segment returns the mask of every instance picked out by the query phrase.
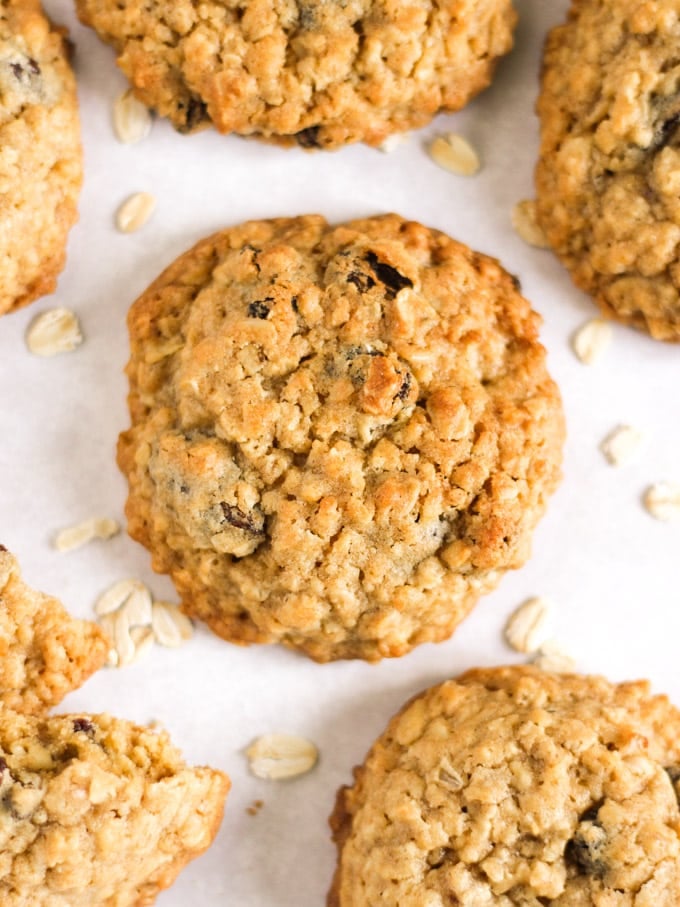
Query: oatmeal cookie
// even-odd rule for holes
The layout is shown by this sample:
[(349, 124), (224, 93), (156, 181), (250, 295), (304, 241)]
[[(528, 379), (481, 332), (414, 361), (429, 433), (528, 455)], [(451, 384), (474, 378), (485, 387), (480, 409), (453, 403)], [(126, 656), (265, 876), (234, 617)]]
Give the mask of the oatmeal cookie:
[(569, 270), (576, 284), (593, 296), (607, 314), (649, 332), (654, 338), (680, 341), (680, 63), (677, 52), (680, 36), (680, 5), (677, 0), (574, 0), (566, 23), (551, 31), (545, 49), (542, 88), (538, 103), (542, 134), (536, 177), (539, 220), (553, 248)]
[(0, 707), (32, 714), (44, 712), (60, 702), (66, 694), (78, 687), (105, 662), (109, 646), (107, 638), (93, 622), (72, 619), (58, 600), (33, 590), (22, 581), (16, 559), (0, 544)]
[(612, 684), (601, 678), (546, 674), (531, 666), (470, 671), (415, 698), (393, 719), (355, 774), (354, 786), (340, 789), (331, 824), (339, 852), (338, 867), (328, 901), (329, 907), (368, 907), (379, 903), (388, 907), (438, 907), (454, 903), (468, 907), (674, 907), (680, 902), (680, 712), (662, 696), (650, 696), (647, 682)]
[(68, 231), (77, 218), (77, 200), (82, 178), (82, 162), (75, 80), (67, 59), (66, 42), (62, 31), (52, 27), (42, 14), (38, 0), (3, 0), (0, 4), (0, 238), (0, 314), (16, 309), (55, 289), (57, 275), (63, 269)]
[(250, 222), (205, 239), (168, 268), (130, 310), (131, 357), (127, 368), (132, 426), (119, 440), (119, 463), (130, 484), (127, 512), (130, 534), (152, 551), (154, 569), (171, 574), (188, 614), (205, 621), (219, 635), (236, 642), (281, 642), (319, 659), (399, 656), (421, 642), (446, 639), (482, 593), (527, 558), (531, 533), (558, 479), (563, 430), (560, 396), (545, 367), (545, 354), (537, 338), (538, 317), (499, 264), (438, 232), (391, 214), (332, 227), (320, 216)]
[(105, 715), (44, 717), (22, 716), (0, 708), (0, 901), (4, 907), (142, 907), (152, 904), (159, 892), (170, 885), (184, 866), (210, 845), (219, 825), (229, 784), (226, 776), (209, 768), (189, 768), (166, 736)]
[(423, 126), (440, 110), (457, 110), (489, 83), (497, 58), (510, 50), (516, 15), (509, 0), (418, 0), (348, 0), (341, 2), (274, 0), (76, 0), (80, 18), (116, 49), (119, 64), (140, 100), (171, 120), (179, 131), (192, 132), (211, 122), (220, 132), (256, 135), (285, 144), (327, 149), (358, 141), (378, 145), (389, 134)]

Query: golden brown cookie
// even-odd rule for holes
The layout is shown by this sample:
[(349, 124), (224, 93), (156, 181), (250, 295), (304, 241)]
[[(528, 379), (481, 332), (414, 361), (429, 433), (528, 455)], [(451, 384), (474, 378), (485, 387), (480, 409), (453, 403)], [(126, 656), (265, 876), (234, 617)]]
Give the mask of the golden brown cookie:
[(0, 708), (0, 903), (5, 907), (138, 907), (153, 904), (158, 893), (169, 886), (184, 866), (209, 846), (219, 827), (229, 783), (226, 776), (209, 768), (188, 768), (165, 733), (157, 733), (105, 715), (75, 715), (44, 718), (21, 716)]
[(338, 867), (328, 901), (329, 907), (440, 907), (453, 904), (476, 907), (676, 907), (680, 900), (680, 712), (662, 696), (651, 696), (647, 682), (614, 685), (599, 677), (552, 675), (527, 666), (472, 671), (417, 696), (396, 716), (355, 773), (354, 786), (340, 790), (331, 823), (338, 848)]
[(171, 120), (181, 132), (191, 132), (212, 122), (220, 132), (252, 135), (309, 148), (332, 148), (360, 140), (376, 146), (388, 135), (425, 125), (438, 110), (457, 110), (490, 82), (496, 59), (510, 49), (516, 16), (509, 0), (457, 0), (413, 2), (406, 0), (351, 0), (342, 3), (281, 0), (238, 0), (232, 3), (210, 0), (77, 0), (79, 17), (117, 50), (118, 61), (140, 100)]
[(573, 0), (567, 22), (550, 32), (545, 49), (542, 88), (538, 103), (542, 137), (536, 177), (539, 220), (553, 249), (570, 271), (576, 284), (592, 295), (607, 314), (649, 332), (655, 339), (680, 340), (680, 102), (680, 63), (677, 52), (680, 35), (678, 0)]
[(235, 642), (282, 642), (318, 659), (397, 657), (421, 642), (446, 639), (482, 593), (527, 558), (531, 533), (558, 479), (563, 431), (560, 397), (545, 368), (545, 352), (537, 340), (538, 317), (499, 264), (436, 231), (391, 214), (332, 227), (320, 216), (250, 222), (207, 238), (179, 259), (137, 300), (130, 312), (131, 357), (128, 366), (132, 427), (120, 437), (119, 462), (131, 485), (127, 508), (130, 534), (151, 550), (155, 569), (171, 574), (188, 614), (206, 621), (217, 634)]
[(57, 276), (64, 266), (67, 233), (77, 218), (77, 200), (82, 179), (82, 160), (75, 80), (67, 59), (66, 42), (62, 31), (51, 26), (42, 13), (39, 0), (4, 0), (0, 5), (0, 238), (0, 314), (16, 309), (55, 289)]
[(59, 703), (67, 693), (78, 687), (105, 662), (109, 646), (107, 639), (95, 623), (73, 619), (56, 599), (31, 589), (22, 580), (16, 559), (0, 544), (0, 707), (30, 714), (43, 713)]

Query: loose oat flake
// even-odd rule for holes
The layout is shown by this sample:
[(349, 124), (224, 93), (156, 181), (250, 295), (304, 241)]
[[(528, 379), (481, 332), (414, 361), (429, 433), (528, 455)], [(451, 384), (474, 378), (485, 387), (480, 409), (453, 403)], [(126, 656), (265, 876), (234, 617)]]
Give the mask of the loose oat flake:
[(70, 527), (60, 530), (56, 535), (53, 543), (55, 548), (61, 552), (67, 552), (78, 548), (95, 539), (101, 539), (105, 540), (111, 538), (120, 532), (120, 526), (118, 522), (112, 519), (104, 518), (92, 518)]
[(542, 644), (539, 649), (537, 655), (533, 660), (534, 665), (543, 670), (556, 673), (569, 673), (575, 670), (576, 663), (574, 659), (565, 652), (557, 642), (553, 640), (549, 640)]
[(642, 433), (630, 426), (624, 425), (616, 428), (607, 435), (600, 445), (600, 449), (609, 463), (615, 466), (623, 466), (634, 460), (642, 440)]
[(646, 492), (643, 499), (645, 507), (652, 517), (661, 521), (669, 521), (680, 518), (680, 485), (667, 482), (653, 484)]
[(305, 738), (293, 735), (276, 733), (262, 736), (251, 745), (246, 752), (251, 771), (256, 777), (274, 780), (290, 778), (306, 773), (314, 767), (318, 758), (318, 751), (315, 745)]
[(505, 627), (505, 638), (510, 647), (519, 652), (526, 654), (536, 652), (544, 639), (544, 633), (549, 607), (547, 601), (539, 596), (527, 600), (512, 613)]
[(145, 138), (150, 132), (152, 124), (151, 114), (145, 105), (136, 98), (129, 88), (116, 99), (113, 109), (113, 118), (114, 130), (119, 141), (125, 144), (134, 144)]
[(611, 342), (612, 332), (611, 324), (602, 319), (596, 318), (590, 320), (580, 327), (572, 339), (572, 347), (579, 360), (585, 364), (590, 365), (600, 359)]
[[(95, 603), (94, 608), (96, 614), (100, 617), (113, 613), (122, 607), (131, 597), (148, 598), (150, 603), (151, 595), (148, 589), (141, 581), (134, 579), (125, 579), (117, 582), (102, 594)], [(149, 612), (149, 618), (147, 622), (151, 622), (151, 616)]]
[(522, 200), (515, 205), (512, 212), (512, 221), (513, 227), (517, 233), (527, 244), (537, 248), (545, 249), (550, 247), (545, 234), (537, 219), (536, 201), (532, 200)]
[(478, 154), (469, 142), (461, 136), (454, 134), (449, 134), (445, 136), (438, 136), (431, 143), (428, 150), (431, 158), (439, 166), (455, 174), (465, 176), (474, 175), (480, 168), (480, 160)]
[(120, 207), (116, 215), (116, 226), (121, 232), (128, 233), (135, 232), (145, 225), (151, 216), (156, 206), (156, 198), (148, 192), (139, 192), (129, 197)]
[(72, 351), (82, 343), (83, 337), (79, 322), (75, 313), (66, 308), (60, 307), (47, 310), (33, 319), (28, 328), (26, 335), (26, 343), (30, 352), (36, 355), (46, 357)]
[(168, 647), (178, 647), (191, 638), (193, 634), (193, 626), (191, 622), (180, 610), (178, 606), (165, 602), (157, 601), (152, 604), (152, 626), (155, 639), (159, 644)]
[(394, 151), (401, 145), (408, 141), (409, 135), (408, 133), (393, 133), (385, 138), (377, 147), (382, 152), (386, 154), (392, 153)]

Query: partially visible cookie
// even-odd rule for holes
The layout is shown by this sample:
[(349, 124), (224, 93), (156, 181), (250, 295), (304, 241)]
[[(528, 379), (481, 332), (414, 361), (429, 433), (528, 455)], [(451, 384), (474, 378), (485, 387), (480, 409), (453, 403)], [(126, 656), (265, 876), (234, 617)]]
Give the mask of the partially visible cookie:
[(0, 5), (0, 314), (16, 309), (55, 289), (57, 275), (63, 269), (68, 231), (77, 218), (77, 200), (82, 179), (82, 160), (75, 80), (68, 61), (66, 42), (62, 31), (51, 26), (43, 14), (38, 0), (4, 0)]
[(510, 50), (516, 15), (509, 0), (448, 0), (444, 3), (403, 0), (352, 0), (341, 2), (238, 0), (229, 4), (214, 0), (76, 0), (80, 18), (116, 49), (119, 64), (140, 100), (171, 120), (181, 132), (192, 132), (212, 122), (220, 132), (252, 135), (309, 148), (333, 148), (360, 140), (376, 146), (389, 134), (425, 125), (438, 110), (457, 110), (489, 83), (497, 58)]
[(331, 823), (338, 850), (338, 867), (328, 901), (329, 907), (440, 907), (451, 904), (479, 907), (673, 907), (680, 903), (680, 712), (662, 696), (651, 696), (647, 682), (612, 684), (601, 678), (548, 674), (528, 666), (470, 671), (413, 699), (391, 722), (355, 774), (354, 786), (340, 789)]
[(571, 273), (576, 284), (593, 296), (607, 314), (646, 331), (658, 339), (680, 341), (680, 62), (677, 51), (680, 40), (680, 23), (677, 0), (605, 0), (573, 0), (567, 22), (550, 32), (545, 48), (541, 93), (537, 104), (541, 123), (541, 151), (536, 173), (538, 216), (549, 242)]
[(24, 717), (0, 708), (0, 903), (5, 907), (142, 907), (153, 903), (158, 893), (170, 885), (185, 864), (209, 847), (219, 827), (229, 783), (227, 776), (209, 768), (188, 768), (165, 733), (157, 733), (105, 715), (75, 715), (46, 718)]
[(78, 687), (105, 662), (109, 646), (107, 639), (95, 623), (73, 619), (58, 600), (32, 589), (22, 581), (17, 560), (0, 544), (0, 707), (30, 714), (43, 713), (61, 701), (67, 693)]
[(537, 333), (539, 318), (498, 263), (437, 232), (393, 214), (332, 226), (318, 216), (250, 222), (207, 238), (179, 259), (134, 303), (129, 316), (131, 356), (128, 366), (132, 427), (120, 437), (119, 462), (131, 485), (127, 506), (130, 533), (152, 551), (154, 569), (171, 574), (188, 614), (203, 620), (219, 635), (236, 642), (281, 642), (319, 659), (398, 657), (419, 643), (447, 638), (481, 595), (527, 558), (531, 534), (559, 477), (563, 426), (560, 397), (547, 372)]

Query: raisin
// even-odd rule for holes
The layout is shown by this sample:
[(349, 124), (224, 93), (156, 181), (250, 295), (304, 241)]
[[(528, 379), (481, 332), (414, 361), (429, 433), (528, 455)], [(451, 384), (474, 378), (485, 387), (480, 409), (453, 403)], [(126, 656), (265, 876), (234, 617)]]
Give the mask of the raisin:
[(410, 372), (406, 372), (403, 377), (401, 386), (399, 390), (396, 395), (396, 398), (402, 401), (405, 400), (409, 393), (411, 387), (412, 381), (412, 377)]
[(299, 313), (298, 298), (297, 296), (293, 296), (291, 299), (291, 306), (293, 310), (296, 314)]
[(357, 271), (352, 271), (347, 277), (347, 282), (353, 284), (361, 293), (366, 292), (375, 286), (376, 284), (375, 280), (370, 275)]
[(7, 552), (8, 549), (4, 546), (5, 545), (0, 544), (0, 552)]
[(252, 317), (260, 319), (266, 319), (270, 312), (270, 307), (263, 301), (255, 301), (250, 303), (247, 311), (248, 317)]
[(574, 865), (583, 873), (597, 879), (603, 879), (608, 870), (608, 866), (602, 854), (607, 838), (606, 833), (597, 818), (602, 802), (595, 804), (582, 814), (575, 834), (567, 843), (565, 850), (565, 858)]
[(93, 724), (89, 720), (85, 718), (78, 718), (73, 721), (73, 729), (75, 733), (83, 732), (89, 735), (93, 734), (95, 729)]
[(366, 253), (366, 260), (378, 279), (385, 285), (387, 298), (393, 298), (403, 289), (413, 287), (413, 282), (407, 277), (403, 275), (395, 268), (385, 262), (381, 262), (373, 252)]
[[(257, 535), (264, 535), (264, 529), (262, 525), (258, 525), (256, 516), (251, 513), (247, 514), (236, 506), (221, 502), (220, 505), (226, 522), (235, 528)], [(263, 520), (260, 514), (260, 522)]]
[(301, 147), (310, 149), (322, 147), (319, 141), (319, 133), (321, 127), (317, 125), (302, 130), (294, 135), (294, 138)]
[(680, 112), (677, 112), (662, 123), (658, 130), (653, 146), (655, 151), (660, 149), (671, 143), (674, 138), (680, 123)]
[(206, 104), (198, 98), (191, 97), (187, 103), (181, 102), (178, 103), (178, 111), (185, 111), (184, 118), (184, 123), (178, 127), (180, 132), (191, 132), (205, 122), (209, 120)]

